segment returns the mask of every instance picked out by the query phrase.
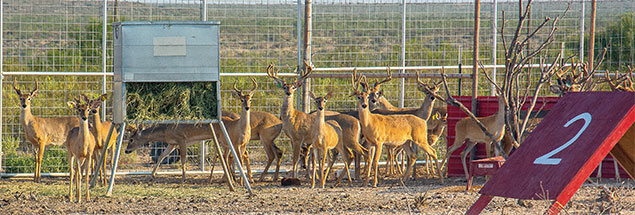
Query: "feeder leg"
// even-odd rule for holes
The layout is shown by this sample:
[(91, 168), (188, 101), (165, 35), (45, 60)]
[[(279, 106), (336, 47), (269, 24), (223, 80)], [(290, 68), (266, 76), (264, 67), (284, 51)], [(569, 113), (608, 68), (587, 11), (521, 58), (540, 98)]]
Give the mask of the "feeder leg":
[[(114, 127), (115, 125), (111, 123), (108, 134), (106, 140), (106, 144), (104, 144), (104, 146), (100, 155), (97, 165), (98, 168), (102, 166), (105, 161), (106, 157), (106, 152), (108, 148), (107, 146), (111, 139), (112, 133), (113, 135)], [(95, 185), (97, 177), (93, 177), (90, 182), (90, 188), (93, 188)], [(105, 175), (102, 177), (106, 177)], [(102, 172), (100, 171), (99, 171), (100, 173)]]
[(114, 184), (115, 175), (117, 168), (120, 154), (121, 150), (121, 146), (123, 141), (123, 136), (126, 126), (126, 122), (123, 122), (121, 126), (119, 135), (117, 139), (116, 151), (114, 155), (115, 156), (114, 161), (112, 165), (112, 169), (111, 173), (108, 187), (107, 191), (106, 196), (110, 196), (112, 195), (112, 191)]
[(476, 215), (480, 214), (482, 210), (486, 207), (491, 200), (492, 198), (492, 196), (488, 195), (481, 195), (479, 198), (470, 208), (465, 214), (468, 215)]
[[(235, 191), (235, 188), (232, 182), (233, 178), (232, 179), (231, 174), (227, 168), (226, 162), (222, 154), (221, 148), (217, 138), (217, 136), (213, 128), (213, 126), (210, 122), (210, 127), (213, 137), (212, 141), (213, 141), (216, 148), (217, 154), (220, 159), (221, 163), (222, 168), (223, 167), (224, 174), (227, 180), (230, 191)], [(210, 178), (212, 173), (213, 175), (213, 167), (210, 173)]]
[(240, 159), (242, 157), (237, 154), (235, 149), (234, 148), (228, 133), (222, 120), (218, 120), (222, 131), (227, 141), (229, 148), (231, 152), (234, 157), (235, 164), (236, 164), (243, 180), (244, 181), (250, 195), (253, 195), (253, 192), (251, 188), (250, 183), (243, 170)]

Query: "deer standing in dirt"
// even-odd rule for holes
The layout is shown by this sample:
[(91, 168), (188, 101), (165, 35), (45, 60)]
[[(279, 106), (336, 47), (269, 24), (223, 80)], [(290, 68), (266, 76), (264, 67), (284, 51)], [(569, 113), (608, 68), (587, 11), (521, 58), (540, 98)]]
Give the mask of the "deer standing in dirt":
[(34, 116), (31, 111), (31, 103), (33, 99), (38, 93), (38, 83), (36, 79), (35, 83), (35, 87), (31, 92), (24, 93), (18, 88), (16, 79), (13, 79), (13, 87), (18, 97), (20, 104), (20, 123), (24, 129), (26, 139), (35, 147), (35, 159), (34, 182), (40, 182), (40, 178), (41, 166), (46, 145), (52, 145), (61, 146), (66, 142), (67, 136), (70, 130), (80, 125), (80, 120), (76, 117), (64, 117), (46, 118)]
[[(374, 167), (374, 181), (372, 186), (376, 188), (377, 182), (378, 161), (381, 155), (382, 145), (400, 146), (412, 142), (420, 147), (436, 160), (437, 158), (435, 150), (428, 144), (426, 121), (413, 115), (384, 115), (371, 113), (368, 108), (368, 92), (369, 88), (364, 76), (358, 76), (354, 73), (352, 79), (353, 89), (354, 91), (352, 95), (358, 99), (358, 105), (359, 117), (362, 128), (362, 132), (365, 139), (369, 144), (375, 148), (375, 153), (371, 164), (367, 166), (367, 177), (364, 183), (366, 186), (370, 178), (370, 168)], [(403, 176), (404, 181), (408, 179), (415, 161), (416, 161), (416, 155), (411, 147), (403, 147), (408, 157), (408, 165), (406, 172)], [(363, 87), (361, 92), (358, 88), (359, 84)], [(441, 168), (437, 162), (437, 169)]]
[[(264, 181), (264, 178), (274, 160), (276, 163), (275, 175), (273, 177), (273, 181), (277, 181), (279, 177), (279, 170), (283, 153), (282, 150), (275, 145), (275, 140), (280, 134), (282, 130), (282, 121), (277, 117), (271, 113), (260, 111), (250, 111), (251, 140), (260, 140), (262, 146), (267, 156), (268, 160), (266, 165), (260, 178), (260, 181)], [(227, 117), (233, 120), (239, 119), (241, 115), (232, 112), (222, 111), (223, 117)]]
[(86, 100), (85, 103), (81, 103), (81, 99), (75, 99), (75, 101), (70, 101), (67, 103), (69, 107), (77, 112), (80, 123), (79, 127), (73, 128), (68, 134), (68, 136), (64, 144), (68, 151), (68, 158), (70, 173), (69, 201), (73, 201), (74, 198), (73, 193), (73, 185), (76, 185), (77, 197), (77, 201), (81, 203), (81, 189), (82, 171), (85, 175), (86, 191), (86, 200), (90, 201), (89, 182), (89, 178), (91, 171), (91, 162), (93, 159), (93, 154), (96, 144), (95, 135), (94, 137), (89, 127), (88, 119), (90, 112), (90, 106)]
[[(107, 94), (104, 94), (92, 100), (87, 97), (85, 99), (88, 103), (93, 116), (93, 126), (91, 127), (91, 131), (95, 137), (97, 142), (95, 150), (100, 153), (104, 146), (111, 149), (112, 157), (112, 162), (114, 163), (115, 146), (113, 147), (116, 142), (116, 138), (111, 138), (113, 137), (117, 137), (119, 133), (116, 129), (113, 129), (112, 137), (111, 136), (110, 142), (106, 144), (106, 140), (108, 135), (109, 130), (112, 124), (110, 121), (102, 121), (99, 113), (101, 105), (107, 98)], [(104, 161), (102, 167), (95, 167), (99, 172), (99, 176), (103, 185), (107, 184), (106, 183), (106, 162)], [(103, 156), (107, 158), (108, 150), (106, 150)], [(94, 154), (98, 156), (98, 153)], [(97, 176), (95, 173), (95, 177)], [(98, 162), (94, 163), (97, 164)]]
[[(318, 167), (315, 161), (319, 159), (319, 166), (320, 186), (324, 189), (327, 176), (330, 168), (326, 168), (326, 174), (324, 171), (327, 154), (329, 150), (337, 148), (340, 154), (342, 154), (345, 160), (345, 169), (350, 183), (352, 183), (348, 167), (352, 159), (352, 152), (345, 148), (342, 142), (342, 129), (337, 122), (334, 120), (325, 121), (325, 110), (326, 102), (331, 98), (332, 94), (330, 91), (325, 97), (317, 97), (310, 91), (310, 97), (315, 101), (318, 111), (315, 113), (317, 114), (311, 129), (314, 133), (312, 138), (311, 149), (313, 156), (313, 161), (312, 188), (315, 188), (315, 180), (317, 176)], [(330, 161), (331, 165), (334, 161), (333, 159)]]
[[(491, 157), (490, 153), (492, 144), (493, 144), (492, 140), (484, 133), (473, 119), (469, 117), (465, 117), (458, 121), (455, 126), (455, 140), (452, 146), (448, 149), (442, 166), (445, 166), (452, 153), (459, 148), (466, 142), (468, 143), (461, 153), (461, 159), (466, 178), (469, 178), (469, 175), (466, 162), (466, 157), (473, 147), (478, 143), (486, 143), (486, 151), (487, 157)], [(494, 141), (499, 142), (503, 139), (505, 132), (505, 109), (506, 103), (504, 96), (499, 93), (498, 98), (498, 111), (492, 115), (484, 117), (476, 117), (487, 129), (495, 137)]]

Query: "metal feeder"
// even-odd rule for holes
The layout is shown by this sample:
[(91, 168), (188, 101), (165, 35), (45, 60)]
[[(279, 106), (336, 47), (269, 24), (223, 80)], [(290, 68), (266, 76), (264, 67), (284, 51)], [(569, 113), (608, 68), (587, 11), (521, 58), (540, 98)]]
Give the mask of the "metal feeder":
[[(107, 192), (107, 196), (111, 196), (114, 183), (114, 176), (117, 168), (125, 127), (127, 122), (142, 123), (209, 123), (213, 137), (217, 137), (211, 123), (218, 123), (228, 143), (234, 157), (238, 157), (221, 118), (221, 112), (219, 50), (219, 22), (213, 21), (195, 21), (181, 22), (159, 21), (157, 22), (121, 22), (113, 23), (114, 50), (113, 55), (114, 72), (113, 91), (113, 108), (114, 122), (109, 131), (107, 142), (111, 137), (114, 124), (121, 124), (121, 129), (117, 141), (115, 159)], [(182, 83), (187, 82), (211, 82), (216, 84), (217, 114), (210, 119), (188, 120), (158, 120), (136, 121), (126, 117), (126, 84), (139, 83), (142, 82)], [(252, 193), (251, 187), (244, 173), (239, 159), (234, 159), (249, 192)], [(230, 190), (234, 190), (230, 174), (226, 168), (223, 156), (219, 156), (229, 182)], [(104, 161), (105, 146), (99, 160), (99, 167)], [(220, 147), (218, 140), (213, 138), (216, 148), (220, 154)], [(95, 181), (93, 176), (92, 187)]]

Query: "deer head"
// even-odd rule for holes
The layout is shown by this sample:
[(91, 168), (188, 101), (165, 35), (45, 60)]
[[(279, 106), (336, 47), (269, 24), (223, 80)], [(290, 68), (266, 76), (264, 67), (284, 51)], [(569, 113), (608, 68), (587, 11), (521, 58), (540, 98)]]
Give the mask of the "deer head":
[(14, 77), (13, 83), (13, 87), (20, 101), (20, 106), (23, 110), (24, 109), (30, 108), (32, 98), (38, 95), (38, 82), (39, 81), (35, 80), (35, 87), (31, 92), (27, 93), (21, 93), (21, 91), (18, 87), (17, 85), (17, 81)]
[[(75, 98), (74, 97), (73, 101), (68, 101), (67, 104), (70, 108), (76, 111), (80, 119), (85, 122), (88, 120), (88, 117), (90, 113), (90, 107), (87, 100), (85, 103), (82, 103), (81, 99)], [(82, 97), (86, 97), (83, 93), (82, 96)]]
[(257, 81), (256, 83), (255, 79), (251, 78), (252, 81), (254, 85), (252, 89), (246, 94), (244, 94), (242, 90), (238, 90), (236, 86), (237, 82), (236, 80), (234, 84), (233, 87), (232, 95), (241, 101), (241, 105), (247, 112), (248, 110), (249, 112), (251, 99), (254, 93), (258, 86)]
[(369, 93), (368, 98), (370, 103), (371, 102), (372, 104), (376, 104), (379, 98), (384, 95), (383, 93), (383, 89), (380, 89), (380, 86), (385, 83), (391, 80), (391, 70), (388, 66), (387, 71), (387, 77), (383, 80), (375, 83), (368, 93)]
[[(286, 95), (288, 96), (292, 96), (296, 89), (300, 87), (303, 83), (309, 76), (313, 69), (313, 67), (309, 62), (305, 61), (304, 60), (305, 66), (305, 70), (301, 75), (295, 82), (287, 83), (283, 80), (277, 77), (279, 70), (275, 69), (275, 66), (272, 62), (267, 68), (267, 72), (268, 76), (274, 79), (274, 81), (278, 87), (279, 88), (283, 89)], [(293, 72), (294, 73), (298, 72), (297, 71), (297, 67)]]
[(442, 81), (440, 81), (436, 83), (427, 81), (424, 84), (424, 82), (420, 80), (419, 72), (416, 72), (417, 78), (417, 80), (416, 80), (418, 84), (417, 87), (418, 90), (425, 93), (427, 95), (425, 96), (431, 97), (432, 100), (436, 99), (435, 98), (433, 94), (439, 91)]
[(332, 96), (332, 92), (328, 92), (327, 95), (326, 95), (322, 97), (316, 97), (312, 91), (309, 91), (309, 96), (315, 101), (317, 109), (320, 111), (322, 111), (325, 109), (326, 103)]
[(99, 96), (97, 98), (90, 100), (87, 96), (84, 98), (86, 101), (90, 101), (87, 103), (90, 104), (90, 108), (93, 114), (98, 114), (99, 109), (101, 105), (107, 98), (107, 93), (106, 93)]

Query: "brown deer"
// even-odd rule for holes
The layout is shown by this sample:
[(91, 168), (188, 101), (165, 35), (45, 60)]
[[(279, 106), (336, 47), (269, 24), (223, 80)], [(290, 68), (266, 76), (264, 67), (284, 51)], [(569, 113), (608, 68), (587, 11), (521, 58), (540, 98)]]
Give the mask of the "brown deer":
[[(455, 126), (455, 139), (453, 144), (447, 152), (442, 166), (445, 166), (452, 153), (459, 148), (466, 142), (468, 143), (461, 153), (461, 159), (466, 178), (469, 178), (469, 174), (467, 169), (466, 160), (467, 155), (477, 143), (486, 143), (486, 151), (487, 157), (491, 157), (490, 153), (492, 144), (493, 144), (492, 140), (484, 133), (473, 119), (469, 117), (465, 117), (458, 121)], [(498, 142), (503, 139), (505, 132), (505, 110), (506, 102), (504, 97), (499, 91), (498, 100), (498, 111), (492, 115), (484, 117), (476, 117), (487, 129), (495, 137), (495, 141)]]
[(81, 103), (81, 100), (75, 99), (75, 101), (70, 101), (67, 103), (69, 107), (77, 112), (80, 123), (79, 127), (73, 128), (68, 134), (68, 136), (64, 144), (68, 151), (68, 158), (70, 173), (69, 201), (73, 201), (74, 198), (73, 193), (73, 181), (75, 178), (75, 183), (77, 194), (77, 201), (81, 203), (81, 189), (82, 171), (85, 175), (86, 191), (86, 201), (90, 200), (89, 183), (89, 179), (91, 166), (91, 162), (96, 143), (95, 138), (90, 130), (88, 120), (90, 112), (90, 106), (86, 100), (85, 103)]
[[(109, 130), (112, 124), (110, 121), (102, 121), (99, 113), (102, 102), (106, 100), (108, 94), (104, 94), (92, 100), (91, 101), (88, 97), (84, 98), (88, 103), (93, 116), (93, 126), (91, 127), (91, 131), (96, 138), (97, 143), (95, 148), (99, 153), (105, 145), (107, 149), (110, 148), (112, 152), (112, 162), (114, 162), (115, 147), (113, 147), (116, 142), (116, 138), (111, 138), (109, 143), (105, 144)], [(97, 167), (102, 184), (106, 184), (106, 163), (105, 161), (101, 167)], [(119, 133), (115, 128), (113, 131), (112, 137), (117, 137)], [(109, 151), (106, 150), (103, 156), (107, 157)], [(95, 155), (99, 155), (96, 152)], [(98, 162), (94, 163), (97, 164)]]
[[(279, 177), (279, 170), (283, 153), (282, 150), (275, 145), (275, 140), (280, 134), (282, 130), (282, 121), (277, 117), (271, 113), (260, 111), (250, 111), (251, 140), (260, 140), (268, 159), (267, 163), (261, 176), (259, 181), (264, 181), (264, 178), (269, 168), (274, 161), (276, 162), (276, 167), (275, 174), (272, 181), (277, 181)], [(240, 115), (232, 112), (224, 111), (222, 113), (224, 118), (226, 116), (234, 120), (239, 119)]]
[(66, 142), (67, 136), (70, 130), (80, 125), (80, 120), (76, 117), (67, 117), (45, 118), (33, 116), (31, 109), (31, 104), (32, 100), (38, 93), (38, 83), (36, 79), (35, 83), (35, 87), (31, 92), (23, 93), (17, 86), (17, 80), (13, 79), (13, 87), (17, 95), (20, 102), (20, 108), (21, 112), (20, 117), (20, 123), (24, 129), (26, 139), (35, 147), (35, 161), (34, 182), (40, 182), (40, 176), (41, 168), (45, 147), (48, 145), (52, 145), (61, 146)]
[(287, 83), (277, 77), (278, 71), (274, 69), (274, 63), (270, 64), (267, 69), (267, 73), (269, 77), (273, 78), (275, 83), (284, 91), (284, 99), (281, 108), (282, 129), (290, 139), (293, 151), (292, 164), (292, 177), (297, 177), (297, 165), (300, 158), (300, 154), (303, 143), (310, 144), (312, 138), (310, 129), (316, 116), (314, 115), (310, 115), (297, 110), (293, 106), (293, 95), (295, 90), (299, 88), (312, 71), (312, 67), (305, 61), (306, 69), (304, 73), (295, 82)]
[[(317, 174), (318, 166), (316, 166), (316, 160), (319, 159), (319, 166), (320, 186), (324, 189), (327, 176), (330, 168), (327, 168), (326, 173), (324, 171), (327, 154), (329, 150), (337, 148), (338, 152), (343, 155), (345, 162), (345, 168), (350, 184), (352, 184), (348, 167), (352, 159), (352, 152), (345, 148), (342, 142), (342, 130), (337, 121), (333, 120), (325, 121), (325, 111), (326, 102), (331, 98), (332, 94), (330, 91), (325, 97), (317, 97), (310, 91), (310, 97), (315, 101), (318, 110), (316, 113), (316, 118), (311, 128), (313, 134), (311, 146), (312, 149), (313, 159), (312, 189), (315, 187), (315, 181)], [(331, 165), (335, 160), (331, 160)]]
[[(371, 164), (367, 166), (367, 177), (364, 183), (366, 186), (370, 178), (370, 168), (374, 167), (374, 181), (372, 186), (376, 188), (377, 182), (377, 172), (378, 168), (377, 164), (380, 157), (383, 145), (400, 146), (412, 142), (420, 147), (436, 160), (436, 153), (432, 147), (428, 144), (426, 121), (413, 115), (384, 115), (371, 113), (368, 108), (368, 95), (369, 88), (364, 75), (357, 76), (354, 71), (352, 79), (353, 89), (354, 91), (352, 95), (358, 99), (358, 105), (359, 119), (362, 126), (362, 132), (365, 139), (369, 144), (375, 148), (375, 153)], [(416, 155), (411, 147), (404, 147), (408, 160), (408, 166), (403, 178), (407, 180), (416, 159)], [(357, 90), (359, 85), (363, 87), (362, 91)], [(440, 167), (437, 162), (438, 170)]]

